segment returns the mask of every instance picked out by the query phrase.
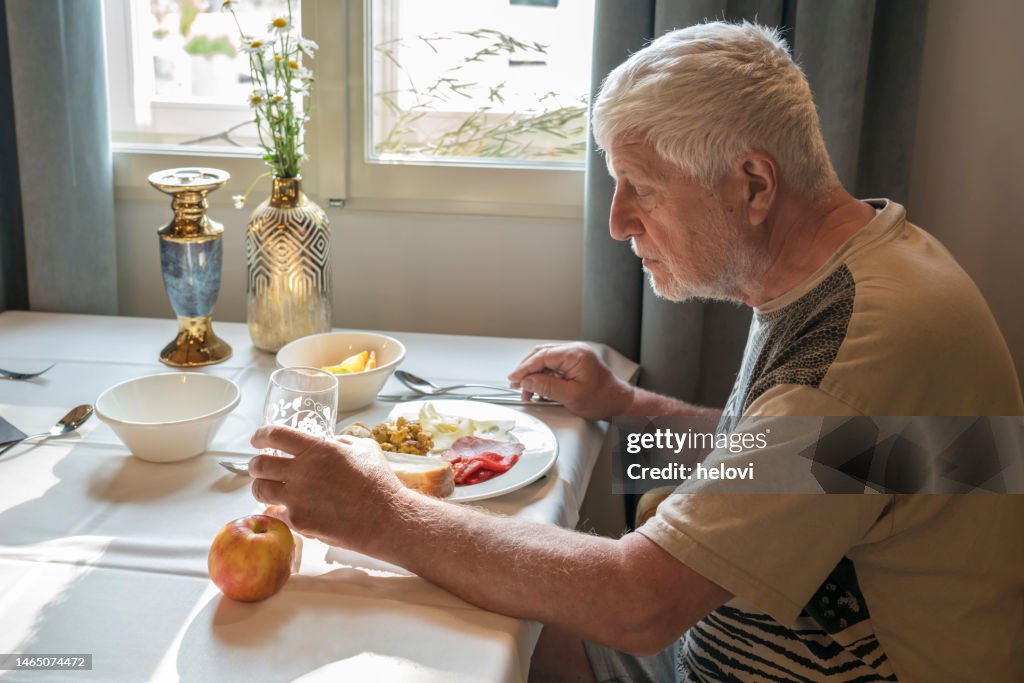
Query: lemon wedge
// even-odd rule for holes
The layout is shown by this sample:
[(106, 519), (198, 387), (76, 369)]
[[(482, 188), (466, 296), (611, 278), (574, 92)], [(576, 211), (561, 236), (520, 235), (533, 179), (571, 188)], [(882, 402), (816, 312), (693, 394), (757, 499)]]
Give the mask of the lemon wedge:
[[(331, 366), (325, 366), (320, 369), (336, 374), (344, 374), (361, 372), (368, 369), (368, 365), (371, 355), (369, 351), (362, 351), (347, 358), (337, 365)], [(376, 365), (374, 353), (374, 368)]]

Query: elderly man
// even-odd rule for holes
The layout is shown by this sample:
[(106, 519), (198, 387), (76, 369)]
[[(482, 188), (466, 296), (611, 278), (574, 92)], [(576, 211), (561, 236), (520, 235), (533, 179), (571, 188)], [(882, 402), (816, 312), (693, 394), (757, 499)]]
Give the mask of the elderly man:
[[(533, 668), (558, 680), (986, 680), (1022, 680), (1023, 504), (1013, 496), (777, 495), (675, 495), (639, 530), (614, 540), (487, 514), (408, 491), (378, 462), (375, 443), (347, 437), (328, 443), (276, 426), (256, 433), (252, 445), (294, 453), (294, 460), (258, 455), (252, 462), (254, 496), (297, 530), (401, 565), (486, 609), (546, 624)], [(630, 241), (657, 293), (674, 301), (697, 297), (743, 302), (755, 313), (743, 362), (726, 415), (1017, 415), (1024, 412), (1019, 385), (1005, 344), (977, 288), (937, 241), (906, 221), (904, 208), (888, 200), (857, 201), (840, 186), (828, 160), (808, 84), (776, 32), (751, 24), (709, 23), (666, 34), (610, 73), (593, 108), (593, 131), (617, 183), (610, 219), (613, 238)], [(556, 398), (580, 416), (720, 414), (629, 386), (618, 379), (583, 345), (538, 347), (509, 377), (523, 392)]]

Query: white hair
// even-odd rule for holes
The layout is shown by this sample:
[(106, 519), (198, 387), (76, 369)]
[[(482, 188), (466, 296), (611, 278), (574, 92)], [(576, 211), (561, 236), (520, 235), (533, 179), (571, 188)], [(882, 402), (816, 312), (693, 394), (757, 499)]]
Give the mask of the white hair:
[(706, 187), (714, 187), (727, 173), (732, 163), (742, 154), (759, 151), (772, 155), (784, 180), (798, 193), (810, 199), (838, 184), (820, 130), (818, 116), (806, 78), (791, 56), (778, 30), (750, 23), (708, 22), (666, 33), (613, 70), (605, 79), (592, 108), (592, 130), (598, 146), (609, 154), (613, 143), (627, 138), (647, 141), (665, 161), (671, 163)]

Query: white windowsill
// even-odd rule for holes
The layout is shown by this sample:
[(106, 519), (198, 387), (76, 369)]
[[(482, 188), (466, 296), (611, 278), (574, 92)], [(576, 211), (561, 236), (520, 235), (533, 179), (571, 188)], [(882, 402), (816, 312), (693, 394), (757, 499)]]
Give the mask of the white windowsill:
[[(149, 174), (161, 169), (189, 165), (219, 168), (231, 173), (232, 179), (225, 190), (211, 194), (209, 200), (212, 206), (233, 206), (231, 196), (243, 193), (250, 183), (268, 170), (255, 148), (173, 146), (132, 143), (117, 143), (113, 146), (115, 202), (166, 202), (166, 197), (151, 187), (147, 180)], [(343, 198), (323, 197), (318, 188), (315, 164), (304, 175), (306, 192), (326, 209), (332, 199), (342, 199), (344, 208), (355, 211), (496, 216), (582, 220), (583, 204), (573, 205), (415, 198), (373, 197), (353, 197)], [(578, 182), (582, 196), (583, 171), (575, 169), (562, 171), (573, 186)], [(502, 169), (513, 174), (535, 173), (532, 168)]]

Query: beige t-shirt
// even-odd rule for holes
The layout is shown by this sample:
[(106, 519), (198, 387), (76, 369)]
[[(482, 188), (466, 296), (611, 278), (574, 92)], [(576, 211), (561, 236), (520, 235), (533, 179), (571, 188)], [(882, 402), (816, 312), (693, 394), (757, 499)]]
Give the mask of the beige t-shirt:
[[(1024, 681), (1024, 495), (753, 495), (697, 493), (671, 495), (639, 532), (737, 597), (696, 624), (684, 637), (680, 662), (684, 680), (913, 681)], [(875, 219), (848, 240), (812, 278), (756, 310), (741, 369), (725, 415), (1022, 415), (1024, 404), (1008, 349), (980, 292), (947, 251), (928, 234), (905, 221), (904, 207), (879, 199)]]

